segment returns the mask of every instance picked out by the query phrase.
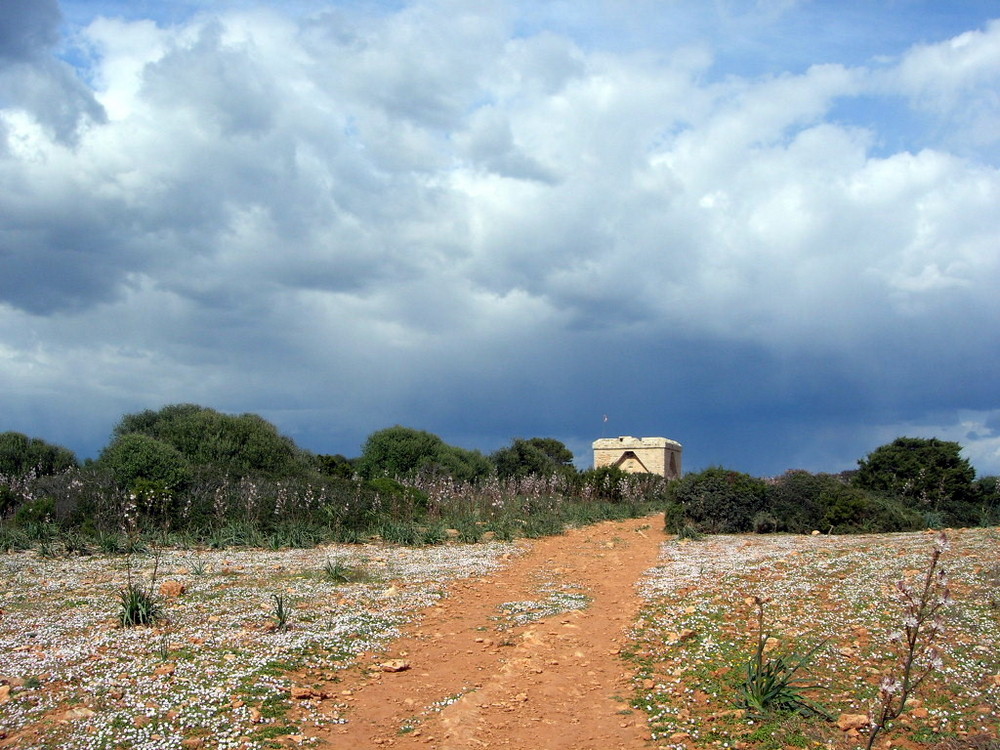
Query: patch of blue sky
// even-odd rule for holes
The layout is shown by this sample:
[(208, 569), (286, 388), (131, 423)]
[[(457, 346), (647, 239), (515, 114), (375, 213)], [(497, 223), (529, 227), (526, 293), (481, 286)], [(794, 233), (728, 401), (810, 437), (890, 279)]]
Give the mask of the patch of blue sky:
[(711, 51), (714, 62), (708, 79), (737, 75), (754, 77), (777, 73), (798, 73), (815, 64), (836, 63), (851, 67), (870, 65), (879, 60), (896, 58), (916, 44), (932, 44), (983, 26), (992, 18), (1000, 15), (1000, 8), (994, 0), (965, 0), (945, 3), (910, 0), (847, 0), (843, 2), (767, 2), (763, 0), (733, 0), (726, 2), (656, 2), (637, 0), (627, 3), (612, 3), (605, 0), (584, 0), (580, 2), (522, 3), (516, 27), (517, 36), (529, 36), (546, 31), (568, 37), (584, 49), (618, 53), (645, 51), (667, 54), (686, 47), (699, 46)]
[(410, 4), (402, 0), (283, 0), (279, 2), (272, 0), (64, 0), (61, 4), (64, 17), (71, 26), (84, 27), (97, 17), (121, 18), (127, 20), (151, 20), (160, 25), (171, 25), (181, 23), (200, 13), (218, 13), (235, 8), (269, 8), (292, 17), (336, 9), (353, 9), (379, 13), (390, 13), (398, 11)]
[(824, 120), (851, 128), (859, 128), (872, 134), (869, 156), (883, 158), (902, 152), (917, 152), (927, 147), (929, 128), (926, 118), (915, 112), (902, 97), (878, 95), (860, 95), (835, 99)]

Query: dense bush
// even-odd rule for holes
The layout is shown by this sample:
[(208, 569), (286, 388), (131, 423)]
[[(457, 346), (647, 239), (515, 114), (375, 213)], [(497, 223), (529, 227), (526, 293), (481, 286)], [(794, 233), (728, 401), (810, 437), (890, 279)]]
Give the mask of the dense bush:
[(8, 431), (0, 434), (0, 476), (9, 477), (22, 477), (30, 473), (38, 476), (56, 474), (77, 466), (77, 461), (73, 452), (63, 447), (47, 443), (43, 440), (29, 437), (21, 433)]
[(766, 489), (766, 511), (775, 521), (775, 529), (755, 529), (755, 531), (769, 530), (796, 533), (808, 533), (820, 527), (824, 515), (822, 496), (831, 494), (844, 485), (843, 481), (835, 476), (827, 474), (813, 474), (800, 470), (791, 470), (769, 483)]
[(356, 465), (358, 473), (364, 478), (371, 479), (382, 477), (397, 478), (411, 477), (418, 474), (445, 475), (460, 481), (470, 481), (488, 476), (493, 472), (493, 466), (487, 458), (477, 451), (470, 451), (447, 444), (438, 435), (397, 425), (371, 434), (366, 441)]
[(628, 474), (613, 466), (576, 472), (569, 449), (553, 438), (516, 439), (490, 457), (450, 445), (431, 433), (398, 426), (372, 433), (358, 459), (307, 453), (256, 414), (232, 416), (187, 403), (124, 416), (100, 457), (80, 468), (71, 452), (16, 433), (0, 433), (0, 550), (50, 542), (61, 533), (66, 553), (92, 547), (111, 552), (137, 548), (153, 533), (159, 542), (212, 545), (306, 545), (325, 540), (363, 541), (376, 537), (416, 544), (436, 543), (453, 536), (470, 542), (489, 532), (502, 539), (560, 532), (565, 526), (640, 515), (664, 508), (668, 530), (691, 538), (701, 533), (899, 531), (946, 523), (1000, 522), (1000, 492), (996, 476), (975, 480), (956, 443), (902, 438), (871, 453), (854, 474), (831, 475), (794, 471), (768, 481), (716, 466), (671, 482), (650, 474)]
[(171, 444), (141, 433), (126, 433), (114, 439), (102, 452), (96, 464), (98, 468), (107, 470), (123, 490), (132, 491), (140, 481), (147, 486), (151, 483), (171, 492), (184, 489), (192, 478), (192, 467), (186, 457)]
[(275, 479), (303, 476), (313, 467), (312, 456), (299, 449), (291, 439), (281, 435), (275, 426), (255, 414), (230, 415), (192, 404), (178, 404), (164, 407), (158, 411), (145, 411), (124, 416), (114, 430), (116, 439), (131, 434), (142, 434), (172, 446), (183, 455), (192, 466), (211, 466), (219, 473), (237, 476), (262, 476)]
[(665, 517), (667, 529), (675, 532), (690, 525), (700, 533), (740, 533), (752, 530), (753, 520), (765, 507), (766, 486), (763, 481), (745, 474), (720, 467), (712, 467), (701, 472), (687, 475), (666, 485), (668, 506)]
[(859, 462), (859, 469), (852, 479), (855, 486), (889, 497), (898, 498), (925, 513), (931, 518), (947, 525), (964, 525), (977, 523), (980, 515), (978, 505), (979, 496), (974, 485), (975, 471), (968, 461), (960, 456), (961, 447), (958, 443), (931, 439), (900, 437), (889, 444), (881, 446)]
[(819, 500), (822, 516), (816, 527), (828, 533), (890, 532), (918, 530), (925, 527), (925, 518), (919, 511), (907, 506), (897, 498), (886, 497), (852, 486), (841, 484), (821, 494)]
[(494, 465), (497, 475), (502, 478), (536, 475), (548, 475), (561, 472), (571, 475), (576, 472), (572, 465), (573, 455), (562, 442), (551, 438), (536, 438), (526, 439), (515, 438), (510, 445), (491, 454), (490, 459)]
[(348, 479), (354, 478), (355, 473), (355, 468), (353, 462), (344, 456), (339, 454), (329, 455), (322, 454), (315, 457), (316, 468), (321, 474)]
[(979, 516), (976, 523), (983, 526), (994, 525), (1000, 525), (1000, 479), (996, 476), (987, 476), (976, 480), (975, 486)]

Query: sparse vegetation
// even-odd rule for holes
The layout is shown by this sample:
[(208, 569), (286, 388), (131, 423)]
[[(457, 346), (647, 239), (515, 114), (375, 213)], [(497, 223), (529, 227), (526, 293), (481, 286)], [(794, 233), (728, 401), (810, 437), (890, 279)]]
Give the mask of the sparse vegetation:
[[(114, 749), (180, 747), (184, 739), (208, 737), (212, 747), (274, 748), (274, 738), (347, 720), (329, 705), (289, 717), (289, 671), (307, 669), (332, 676), (353, 663), (357, 654), (381, 649), (418, 610), (442, 599), (442, 585), (457, 577), (482, 576), (498, 567), (512, 546), (493, 543), (418, 549), (346, 545), (315, 549), (195, 551), (173, 548), (160, 551), (158, 581), (166, 576), (185, 585), (187, 591), (178, 599), (157, 598), (163, 617), (148, 627), (107, 627), (119, 583), (126, 574), (119, 556), (94, 555), (86, 558), (41, 558), (34, 552), (0, 557), (0, 653), (4, 654), (0, 685), (12, 684), (9, 702), (0, 703), (0, 733), (10, 737), (28, 728), (33, 739), (16, 747)], [(372, 569), (374, 575), (331, 602), (329, 583), (314, 573), (332, 558), (355, 570)], [(156, 555), (136, 553), (131, 557), (132, 581), (145, 593)], [(281, 594), (290, 627), (264, 638), (268, 621), (276, 623), (275, 601), (268, 592)], [(65, 711), (75, 706), (95, 711), (79, 721), (60, 721)], [(388, 576), (404, 578), (406, 590), (387, 596)], [(194, 572), (200, 562), (206, 572)]]
[(272, 600), (274, 601), (273, 614), (273, 620), (276, 631), (288, 630), (291, 613), (291, 606), (286, 600), (284, 594), (272, 594)]
[(131, 559), (126, 560), (127, 578), (126, 585), (118, 590), (119, 611), (118, 620), (123, 627), (147, 626), (156, 624), (163, 616), (161, 604), (155, 590), (155, 584), (159, 561), (158, 554), (154, 562), (153, 572), (148, 584), (144, 586), (133, 574), (132, 570)]
[(897, 652), (896, 661), (880, 683), (877, 701), (871, 715), (871, 727), (867, 744), (868, 750), (872, 748), (878, 735), (902, 715), (911, 696), (933, 672), (944, 666), (938, 644), (943, 637), (945, 629), (943, 611), (953, 603), (946, 572), (939, 564), (942, 555), (949, 547), (947, 536), (942, 531), (939, 535), (922, 581), (915, 583), (902, 578), (897, 584), (897, 590), (902, 606), (901, 629), (889, 636)]
[[(891, 724), (893, 747), (960, 747), (964, 737), (998, 738), (1000, 695), (1000, 644), (992, 607), (991, 562), (997, 552), (994, 531), (966, 530), (951, 538), (956, 549), (947, 583), (927, 560), (928, 536), (923, 533), (839, 536), (713, 536), (694, 546), (665, 545), (660, 566), (640, 585), (648, 602), (639, 618), (627, 657), (636, 670), (634, 705), (648, 713), (654, 740), (661, 746), (733, 746), (766, 750), (790, 747), (882, 747), (884, 734), (872, 745), (873, 724)], [(809, 655), (808, 672), (787, 703), (781, 698), (783, 677), (797, 677), (795, 653)], [(950, 596), (946, 588), (960, 591), (960, 615), (949, 619), (947, 632), (937, 619)], [(749, 696), (775, 695), (791, 712), (766, 710), (767, 700)], [(755, 635), (756, 648), (747, 669), (747, 630)], [(799, 699), (836, 719), (827, 722), (798, 703)], [(909, 703), (901, 704), (908, 669), (910, 674)], [(767, 601), (768, 625), (761, 629), (762, 603)], [(893, 591), (902, 595), (904, 612), (893, 599)], [(885, 698), (892, 701), (882, 722)]]
[(765, 599), (755, 595), (752, 600), (757, 612), (757, 640), (754, 653), (746, 664), (746, 677), (738, 687), (739, 704), (751, 717), (762, 718), (773, 712), (788, 712), (807, 716), (814, 715), (832, 719), (827, 712), (816, 703), (806, 698), (803, 692), (816, 689), (820, 686), (805, 682), (798, 674), (800, 669), (806, 666), (814, 654), (826, 641), (820, 642), (801, 655), (768, 653), (768, 643), (772, 636), (765, 627)]

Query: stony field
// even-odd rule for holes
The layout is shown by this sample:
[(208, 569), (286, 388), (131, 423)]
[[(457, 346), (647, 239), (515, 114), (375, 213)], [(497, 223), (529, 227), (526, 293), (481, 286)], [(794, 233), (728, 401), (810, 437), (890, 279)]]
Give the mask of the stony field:
[[(157, 565), (154, 556), (118, 557), (99, 556), (47, 559), (32, 551), (0, 556), (0, 681), (8, 683), (0, 695), (0, 743), (22, 748), (175, 748), (200, 746), (209, 737), (209, 747), (262, 748), (274, 737), (295, 736), (301, 727), (283, 720), (289, 697), (288, 671), (304, 667), (325, 673), (351, 667), (357, 654), (378, 649), (398, 634), (397, 627), (411, 619), (416, 611), (441, 599), (448, 580), (495, 571), (518, 548), (507, 543), (409, 548), (382, 546), (332, 546), (309, 550), (162, 551)], [(118, 591), (127, 581), (130, 575), (148, 582), (156, 565), (155, 591), (183, 586), (182, 595), (161, 597), (165, 620), (156, 627), (122, 628), (118, 622)], [(365, 582), (339, 583), (325, 573), (328, 562)], [(288, 610), (288, 629), (276, 629), (276, 595)]]
[[(904, 579), (919, 585), (935, 545), (934, 533), (844, 536), (718, 536), (664, 545), (660, 563), (639, 585), (646, 604), (635, 629), (631, 660), (636, 666), (637, 704), (647, 713), (653, 737), (662, 746), (778, 748), (839, 745), (855, 748), (864, 742), (867, 729), (852, 726), (873, 707), (881, 680), (899, 661), (898, 644), (892, 640), (905, 626), (896, 583)], [(944, 630), (937, 640), (944, 664), (919, 689), (895, 728), (878, 738), (878, 747), (928, 747), (944, 742), (986, 743), (1000, 734), (1000, 529), (949, 531), (948, 548), (941, 558), (955, 604), (943, 610)], [(833, 718), (827, 722), (815, 716), (758, 720), (738, 708), (739, 687), (758, 635), (756, 597), (765, 602), (765, 629), (772, 634), (767, 655), (803, 654), (818, 645), (814, 658), (800, 671), (806, 682), (821, 686), (806, 693)]]
[[(621, 530), (609, 521), (599, 537), (584, 533), (531, 542), (404, 548), (381, 545), (328, 546), (310, 550), (171, 550), (132, 556), (45, 557), (34, 551), (0, 555), (0, 748), (242, 748), (307, 746), (332, 741), (362, 709), (366, 694), (379, 695), (369, 673), (390, 642), (434, 604), (433, 625), (417, 628), (448, 636), (473, 602), (491, 601), (480, 621), (466, 623), (471, 633), (455, 633), (454, 664), (446, 645), (427, 635), (411, 639), (413, 649), (440, 647), (433, 657), (412, 652), (413, 663), (435, 662), (423, 676), (429, 687), (454, 670), (479, 674), (482, 695), (501, 691), (485, 675), (510, 682), (546, 638), (565, 652), (526, 672), (528, 679), (546, 679), (543, 700), (525, 682), (501, 686), (524, 698), (490, 702), (474, 694), (461, 705), (440, 708), (458, 689), (427, 695), (426, 714), (442, 713), (442, 726), (394, 739), (391, 725), (381, 735), (392, 744), (420, 743), (433, 729), (441, 737), (455, 717), (477, 711), (478, 730), (502, 738), (513, 724), (492, 723), (486, 706), (525, 711), (526, 738), (558, 716), (584, 716), (598, 695), (616, 702), (607, 714), (615, 727), (641, 730), (627, 747), (759, 749), (864, 747), (867, 729), (845, 718), (863, 716), (873, 708), (881, 679), (900, 662), (892, 636), (903, 627), (896, 581), (920, 579), (934, 546), (934, 534), (839, 536), (717, 536), (678, 542), (647, 523)], [(878, 748), (996, 750), (1000, 724), (1000, 529), (952, 531), (942, 559), (954, 603), (945, 612), (941, 667), (922, 685), (904, 716), (879, 738)], [(741, 708), (739, 687), (758, 636), (757, 602), (763, 600), (769, 657), (817, 650), (802, 675), (819, 689), (805, 691), (830, 716), (754, 716)], [(153, 627), (121, 627), (118, 592), (131, 580), (157, 593), (165, 618)], [(626, 687), (596, 686), (581, 699), (580, 683), (594, 678), (598, 656), (611, 653)], [(598, 591), (630, 592), (639, 612), (618, 623)], [(323, 685), (322, 700), (295, 700), (293, 687)], [(610, 630), (590, 644), (587, 623), (598, 616)], [(538, 588), (537, 575), (552, 576), (563, 570), (559, 580)], [(591, 671), (572, 678), (569, 664), (588, 665)], [(649, 556), (624, 573), (629, 555)], [(348, 698), (339, 693), (346, 683), (359, 686)], [(552, 742), (566, 734), (549, 725)], [(282, 628), (278, 604), (286, 610), (287, 628)]]

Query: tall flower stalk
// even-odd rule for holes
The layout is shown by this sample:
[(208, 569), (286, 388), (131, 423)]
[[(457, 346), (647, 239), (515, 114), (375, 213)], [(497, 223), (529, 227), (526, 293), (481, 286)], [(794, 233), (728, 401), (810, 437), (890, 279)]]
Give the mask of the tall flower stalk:
[(944, 632), (943, 610), (953, 604), (946, 572), (939, 564), (941, 556), (950, 546), (947, 537), (942, 531), (936, 539), (930, 562), (921, 584), (916, 588), (904, 579), (897, 582), (897, 594), (903, 606), (902, 630), (890, 636), (898, 652), (896, 664), (881, 682), (875, 709), (872, 713), (867, 748), (871, 750), (878, 735), (893, 721), (903, 713), (908, 700), (932, 672), (942, 666), (941, 654), (936, 644)]

